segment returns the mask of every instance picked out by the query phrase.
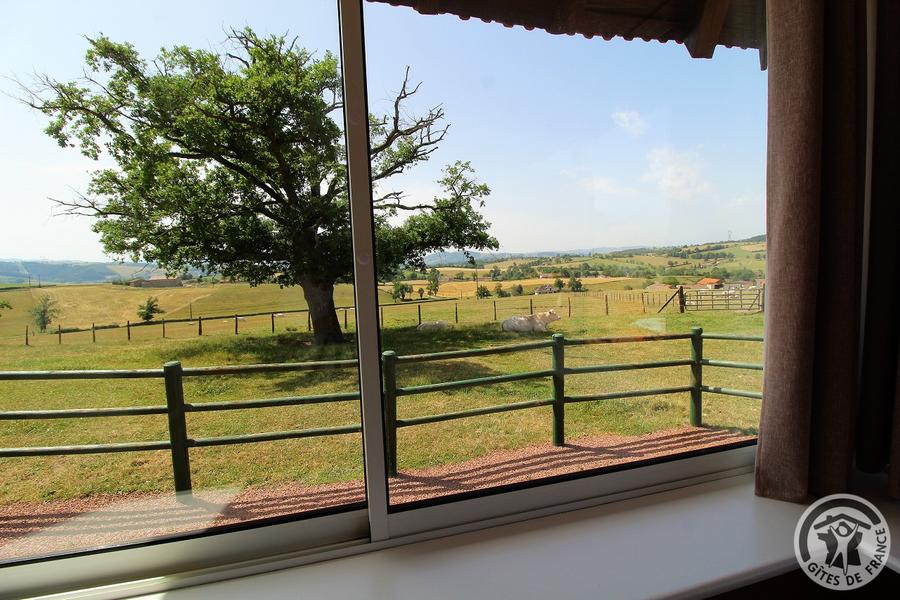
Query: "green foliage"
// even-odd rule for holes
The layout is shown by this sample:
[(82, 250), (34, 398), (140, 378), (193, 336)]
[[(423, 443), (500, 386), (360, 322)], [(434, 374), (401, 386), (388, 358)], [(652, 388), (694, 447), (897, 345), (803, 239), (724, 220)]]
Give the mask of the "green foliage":
[(56, 301), (49, 294), (43, 294), (29, 311), (33, 322), (40, 332), (46, 332), (47, 328), (58, 318), (60, 312)]
[(153, 320), (156, 315), (165, 313), (165, 311), (160, 308), (158, 298), (156, 297), (148, 297), (145, 302), (139, 305), (137, 313), (139, 318), (145, 322), (149, 322)]
[(573, 275), (568, 282), (568, 286), (571, 291), (575, 292), (579, 292), (583, 290), (583, 282), (578, 278)]
[(412, 286), (398, 279), (393, 282), (393, 287), (391, 293), (392, 298), (396, 301), (400, 301), (405, 300), (407, 295), (412, 294), (413, 290)]
[(523, 295), (524, 291), (524, 287), (520, 284), (516, 284), (511, 287), (511, 292), (513, 296), (519, 296)]
[(9, 309), (13, 308), (12, 307), (8, 302), (4, 300), (0, 300), (0, 310)]
[[(95, 216), (94, 228), (108, 253), (154, 263), (173, 273), (192, 267), (256, 285), (265, 282), (300, 286), (317, 301), (309, 304), (318, 343), (343, 340), (333, 309), (333, 284), (352, 279), (352, 252), (342, 126), (342, 83), (337, 58), (329, 52), (313, 54), (285, 36), (262, 37), (247, 28), (229, 31), (221, 51), (176, 46), (162, 50), (153, 60), (143, 59), (132, 44), (115, 42), (104, 36), (89, 38), (84, 78), (69, 83), (43, 75), (22, 100), (51, 118), (45, 131), (63, 147), (75, 147), (94, 160), (106, 154), (117, 166), (95, 170), (85, 194), (61, 203), (71, 213)], [(480, 211), (491, 190), (477, 180), (469, 162), (447, 165), (439, 182), (442, 196), (406, 205), (401, 191), (381, 192), (379, 187), (390, 177), (428, 159), (448, 131), (440, 105), (417, 117), (410, 117), (409, 100), (420, 87), (408, 85), (408, 71), (387, 115), (369, 117), (370, 142), (379, 278), (388, 279), (402, 263), (424, 269), (424, 255), (449, 248), (491, 249), (499, 247)], [(401, 212), (410, 215), (404, 220), (395, 218)]]
[(464, 272), (459, 271), (461, 272), (456, 272), (453, 277), (455, 281), (464, 281), (466, 277)]
[(418, 294), (420, 299), (423, 299), (425, 294), (425, 289), (421, 287), (419, 287), (417, 291)]
[(481, 299), (486, 298), (491, 296), (490, 290), (484, 285), (479, 285), (476, 290), (476, 298)]
[(756, 275), (753, 271), (745, 267), (742, 267), (732, 273), (732, 278), (745, 281), (755, 279)]
[(554, 282), (553, 284), (554, 288), (558, 291), (560, 291), (566, 286), (561, 278), (557, 277)]
[(434, 297), (438, 293), (440, 285), (440, 272), (436, 268), (432, 268), (428, 274), (427, 280), (428, 294)]

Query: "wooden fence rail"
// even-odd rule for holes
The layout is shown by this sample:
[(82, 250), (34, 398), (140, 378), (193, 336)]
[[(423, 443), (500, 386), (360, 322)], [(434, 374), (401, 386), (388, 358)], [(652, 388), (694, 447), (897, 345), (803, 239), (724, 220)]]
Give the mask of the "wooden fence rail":
[[(456, 419), (548, 406), (552, 406), (552, 442), (559, 447), (565, 444), (565, 404), (690, 392), (690, 422), (694, 427), (702, 425), (702, 397), (704, 392), (759, 399), (759, 392), (703, 385), (703, 367), (762, 370), (762, 364), (707, 359), (703, 354), (703, 339), (760, 342), (763, 337), (743, 335), (705, 334), (701, 328), (693, 328), (691, 333), (640, 336), (567, 339), (561, 334), (554, 334), (550, 340), (467, 350), (399, 356), (393, 351), (385, 351), (382, 357), (384, 417), (388, 473), (397, 474), (397, 429)], [(201, 438), (190, 437), (187, 425), (187, 413), (306, 405), (360, 400), (359, 392), (352, 392), (215, 402), (193, 403), (185, 401), (184, 378), (228, 375), (358, 368), (357, 360), (350, 360), (185, 368), (178, 362), (168, 362), (160, 369), (0, 372), (0, 381), (131, 379), (157, 378), (164, 380), (166, 405), (48, 410), (0, 411), (0, 420), (7, 421), (157, 415), (167, 415), (169, 439), (126, 443), (0, 448), (0, 457), (28, 457), (166, 450), (171, 453), (174, 487), (177, 492), (189, 492), (191, 488), (190, 448), (217, 446), (360, 433), (360, 424)], [(549, 379), (552, 383), (552, 396), (546, 399), (517, 402), (452, 412), (401, 419), (397, 414), (397, 397), (534, 379)], [(521, 352), (551, 348), (551, 366), (547, 369), (404, 387), (397, 384), (397, 365)], [(567, 367), (565, 363), (565, 347), (597, 344), (657, 342), (671, 340), (691, 340), (690, 359)], [(689, 385), (587, 395), (566, 395), (564, 378), (575, 375), (684, 366), (692, 368)]]
[[(562, 316), (572, 317), (609, 315), (624, 312), (661, 312), (667, 309), (685, 311), (684, 296), (690, 292), (683, 292), (679, 302), (671, 302), (680, 292), (676, 289), (674, 293), (652, 291), (616, 292), (581, 292), (570, 295), (550, 294), (494, 298), (464, 304), (462, 312), (455, 298), (438, 298), (380, 305), (381, 324), (385, 327), (385, 319), (391, 319), (391, 326), (416, 326), (427, 320), (445, 320), (454, 322), (484, 323), (500, 321), (509, 316), (529, 314), (554, 309)], [(56, 344), (63, 344), (69, 335), (90, 334), (89, 341), (96, 344), (106, 330), (125, 330), (127, 342), (133, 340), (139, 331), (158, 326), (161, 338), (210, 335), (210, 324), (217, 323), (216, 333), (237, 335), (247, 328), (239, 322), (251, 318), (258, 318), (253, 327), (255, 331), (268, 330), (274, 335), (280, 318), (306, 315), (306, 331), (312, 331), (312, 323), (307, 308), (262, 311), (222, 315), (194, 315), (189, 318), (166, 318), (158, 321), (117, 323), (101, 325), (93, 324), (89, 327), (63, 327), (57, 322), (57, 330), (49, 332), (57, 337)], [(334, 309), (346, 332), (355, 322), (355, 306), (339, 306)], [(29, 346), (35, 339), (35, 332), (26, 326), (24, 341)], [(196, 329), (189, 333), (185, 327), (194, 325)], [(732, 308), (739, 309), (736, 300)]]

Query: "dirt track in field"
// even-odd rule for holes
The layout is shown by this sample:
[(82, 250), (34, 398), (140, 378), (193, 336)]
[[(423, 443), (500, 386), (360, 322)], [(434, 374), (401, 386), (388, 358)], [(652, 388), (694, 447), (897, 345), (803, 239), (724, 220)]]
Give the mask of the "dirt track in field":
[[(180, 501), (171, 493), (94, 496), (90, 498), (0, 506), (0, 561), (5, 561), (120, 544), (305, 512), (364, 501), (364, 489), (361, 480), (318, 486), (287, 484), (256, 487), (244, 490), (199, 490)], [(589, 470), (748, 440), (753, 437), (730, 431), (688, 427), (639, 436), (620, 436), (612, 435), (574, 439), (563, 448), (545, 444), (492, 453), (469, 461), (425, 469), (403, 471), (389, 481), (391, 504), (400, 504)]]

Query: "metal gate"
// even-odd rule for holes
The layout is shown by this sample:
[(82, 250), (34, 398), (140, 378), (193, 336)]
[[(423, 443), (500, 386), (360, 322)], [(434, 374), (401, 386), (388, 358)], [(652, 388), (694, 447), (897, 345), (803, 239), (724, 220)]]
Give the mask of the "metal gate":
[(764, 288), (751, 288), (747, 289), (706, 289), (684, 290), (684, 308), (689, 311), (710, 310), (764, 310)]

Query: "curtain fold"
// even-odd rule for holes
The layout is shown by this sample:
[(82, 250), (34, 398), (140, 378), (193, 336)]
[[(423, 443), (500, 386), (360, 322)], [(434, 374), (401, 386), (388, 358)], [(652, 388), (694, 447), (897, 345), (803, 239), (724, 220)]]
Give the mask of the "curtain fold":
[[(872, 176), (868, 259), (864, 264), (867, 100), (866, 87), (867, 50), (865, 2), (821, 2), (817, 0), (770, 0), (767, 4), (769, 89), (767, 192), (767, 303), (764, 389), (757, 460), (756, 493), (793, 502), (846, 490), (854, 458), (862, 469), (881, 470), (890, 463), (892, 492), (897, 495), (900, 465), (896, 403), (900, 322), (890, 290), (900, 276), (900, 201), (900, 164), (895, 146), (900, 136), (897, 119), (898, 27), (897, 2), (881, 2), (879, 8)], [(865, 308), (863, 312), (862, 280), (868, 268)], [(863, 313), (865, 319), (862, 350), (860, 332)]]

